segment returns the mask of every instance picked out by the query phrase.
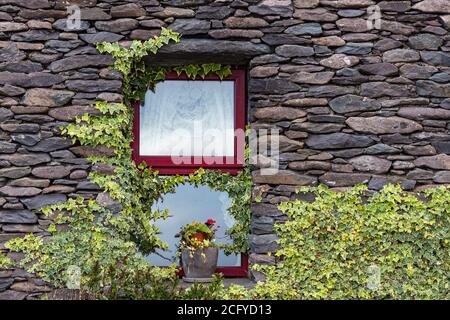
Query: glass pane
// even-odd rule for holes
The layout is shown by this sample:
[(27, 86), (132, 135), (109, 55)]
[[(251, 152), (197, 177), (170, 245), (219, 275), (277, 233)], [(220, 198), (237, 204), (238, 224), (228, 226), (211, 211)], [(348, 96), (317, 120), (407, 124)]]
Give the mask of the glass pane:
[[(180, 238), (176, 238), (175, 234), (179, 232), (180, 227), (193, 221), (205, 222), (208, 219), (215, 219), (219, 229), (216, 233), (216, 243), (232, 243), (231, 239), (225, 235), (225, 231), (235, 223), (234, 219), (226, 212), (230, 204), (230, 200), (227, 193), (214, 191), (207, 186), (199, 186), (198, 188), (189, 184), (178, 186), (175, 193), (165, 195), (163, 201), (155, 204), (154, 208), (165, 209), (169, 209), (170, 215), (168, 219), (158, 221), (157, 225), (161, 230), (160, 238), (169, 245), (168, 250), (164, 251), (159, 251), (146, 257), (147, 261), (154, 265), (161, 266), (167, 266), (174, 262), (179, 264), (176, 252)], [(232, 255), (226, 256), (222, 250), (219, 253), (218, 266), (240, 266), (240, 255)]]
[(157, 84), (155, 92), (148, 90), (145, 96), (145, 103), (140, 110), (140, 155), (159, 156), (234, 156), (234, 81), (215, 81), (167, 80)]

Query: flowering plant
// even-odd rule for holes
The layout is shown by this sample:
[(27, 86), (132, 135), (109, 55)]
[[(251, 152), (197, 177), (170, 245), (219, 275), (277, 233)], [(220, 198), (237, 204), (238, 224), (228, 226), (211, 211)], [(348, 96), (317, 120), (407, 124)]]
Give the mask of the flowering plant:
[(184, 245), (192, 248), (209, 247), (214, 238), (215, 233), (218, 229), (218, 226), (216, 226), (216, 220), (212, 219), (208, 219), (205, 223), (195, 221), (186, 225), (182, 227), (180, 231), (176, 236), (182, 238), (182, 245)]

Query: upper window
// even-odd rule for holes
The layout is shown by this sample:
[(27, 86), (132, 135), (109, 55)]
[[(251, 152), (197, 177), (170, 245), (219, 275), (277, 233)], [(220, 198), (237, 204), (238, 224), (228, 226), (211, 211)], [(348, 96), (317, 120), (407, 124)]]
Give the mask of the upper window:
[(163, 174), (186, 174), (194, 171), (200, 167), (212, 169), (219, 169), (233, 173), (241, 169), (244, 161), (245, 139), (245, 72), (241, 70), (234, 70), (231, 76), (221, 80), (216, 76), (209, 76), (204, 79), (200, 78), (192, 80), (185, 76), (172, 73), (167, 75), (165, 81), (158, 83), (154, 92), (150, 90), (145, 94), (145, 103), (136, 105), (134, 131), (134, 159), (138, 162), (144, 161), (149, 165)]

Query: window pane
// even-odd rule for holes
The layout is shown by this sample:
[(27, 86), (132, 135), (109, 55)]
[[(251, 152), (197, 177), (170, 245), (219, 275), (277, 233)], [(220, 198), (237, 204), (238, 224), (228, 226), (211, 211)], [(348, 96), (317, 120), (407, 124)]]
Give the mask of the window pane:
[(234, 81), (213, 81), (167, 80), (157, 84), (155, 92), (147, 91), (145, 98), (145, 103), (140, 110), (140, 155), (157, 156), (234, 156)]
[[(234, 224), (234, 219), (226, 212), (230, 204), (230, 200), (227, 193), (214, 191), (207, 186), (199, 186), (198, 188), (189, 184), (178, 186), (176, 193), (164, 195), (164, 201), (156, 204), (154, 208), (165, 209), (169, 209), (170, 215), (168, 219), (164, 220), (158, 220), (157, 225), (161, 231), (160, 238), (170, 246), (167, 251), (158, 251), (157, 254), (150, 254), (146, 259), (154, 265), (161, 266), (166, 266), (174, 262), (178, 264), (178, 259), (176, 255), (177, 246), (181, 238), (175, 238), (175, 234), (179, 232), (180, 227), (193, 221), (206, 222), (207, 219), (215, 219), (219, 229), (216, 233), (216, 243), (232, 243), (231, 239), (225, 235), (225, 231)], [(218, 266), (240, 266), (240, 255), (234, 255), (226, 256), (221, 249), (219, 253)]]

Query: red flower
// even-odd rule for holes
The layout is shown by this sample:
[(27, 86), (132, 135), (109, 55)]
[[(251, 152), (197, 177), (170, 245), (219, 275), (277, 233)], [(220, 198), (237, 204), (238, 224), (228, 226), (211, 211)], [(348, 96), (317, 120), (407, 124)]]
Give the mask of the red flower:
[(212, 219), (208, 219), (206, 223), (207, 224), (212, 224), (216, 223), (216, 220)]

